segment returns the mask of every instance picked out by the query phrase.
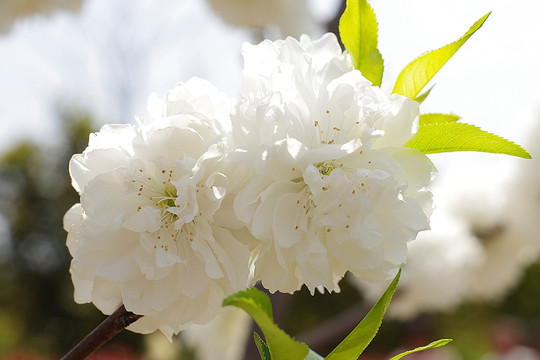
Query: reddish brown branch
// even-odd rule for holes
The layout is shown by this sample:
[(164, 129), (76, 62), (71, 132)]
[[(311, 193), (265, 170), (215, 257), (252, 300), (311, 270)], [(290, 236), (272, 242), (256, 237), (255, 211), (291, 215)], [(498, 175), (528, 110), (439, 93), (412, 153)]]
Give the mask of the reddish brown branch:
[(63, 357), (61, 360), (80, 360), (84, 359), (128, 326), (142, 317), (126, 310), (123, 304), (122, 306), (109, 316), (97, 327)]

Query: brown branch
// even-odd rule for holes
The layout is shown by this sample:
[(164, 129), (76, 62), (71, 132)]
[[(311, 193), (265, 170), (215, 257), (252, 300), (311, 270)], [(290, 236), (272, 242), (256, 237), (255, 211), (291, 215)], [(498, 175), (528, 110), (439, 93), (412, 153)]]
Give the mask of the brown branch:
[(126, 310), (123, 304), (122, 306), (109, 316), (97, 327), (63, 357), (61, 360), (81, 360), (87, 357), (128, 326), (142, 317)]

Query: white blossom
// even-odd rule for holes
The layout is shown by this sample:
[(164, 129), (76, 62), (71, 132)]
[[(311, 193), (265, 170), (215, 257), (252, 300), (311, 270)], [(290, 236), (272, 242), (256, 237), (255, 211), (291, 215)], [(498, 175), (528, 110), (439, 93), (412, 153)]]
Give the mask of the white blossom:
[[(468, 279), (473, 268), (477, 266), (479, 260), (482, 256), (482, 250), (465, 222), (457, 218), (452, 214), (441, 209), (436, 209), (430, 219), (431, 230), (420, 233), (415, 241), (409, 245), (407, 261), (402, 267), (402, 273), (399, 285), (388, 310), (389, 316), (406, 319), (411, 318), (421, 313), (448, 310), (461, 303), (466, 296)], [(353, 284), (359, 287), (369, 301), (376, 302), (387, 286), (388, 282), (373, 284), (367, 283), (354, 277), (349, 277)]]
[(195, 352), (197, 360), (212, 360), (216, 359), (227, 360), (236, 360), (243, 359), (246, 342), (250, 339), (251, 332), (250, 331), (252, 322), (251, 318), (244, 310), (237, 308), (228, 306), (223, 308), (221, 311), (210, 323), (202, 325), (194, 325), (182, 333), (182, 338)]
[(69, 165), (74, 188), (81, 194), (81, 203), (73, 206), (65, 215), (64, 226), (69, 233), (67, 243), (73, 258), (70, 269), (75, 289), (75, 300), (80, 303), (92, 302), (107, 315), (123, 303), (128, 311), (145, 316), (129, 327), (135, 332), (148, 333), (159, 329), (169, 337), (191, 323), (209, 322), (219, 310), (223, 297), (247, 287), (249, 249), (240, 241), (246, 233), (233, 222), (222, 220), (232, 218), (233, 209), (228, 205), (228, 177), (223, 171), (222, 159), (226, 150), (224, 131), (228, 126), (229, 100), (208, 83), (199, 79), (193, 79), (170, 90), (164, 101), (152, 100), (150, 106), (156, 120), (146, 125), (106, 125), (97, 133), (91, 135), (88, 147), (82, 154), (74, 155)]
[(353, 70), (349, 55), (342, 52), (334, 35), (328, 34), (315, 42), (305, 35), (298, 41), (292, 38), (253, 45), (246, 44), (243, 50), (245, 63), (243, 88), (233, 119), (233, 133), (236, 151), (232, 157), (251, 166), (252, 176), (235, 199), (234, 208), (237, 215), (248, 227), (258, 242), (258, 255), (255, 261), (255, 278), (271, 291), (293, 292), (305, 284), (312, 291), (317, 287), (338, 291), (337, 283), (347, 270), (368, 281), (379, 281), (392, 276), (406, 259), (408, 241), (414, 239), (419, 231), (427, 229), (431, 206), (431, 195), (425, 189), (435, 168), (425, 155), (404, 145), (416, 132), (418, 117), (418, 104), (402, 96), (385, 94), (380, 88), (372, 86), (357, 70)]
[[(525, 267), (538, 257), (539, 246), (534, 234), (538, 227), (537, 217), (539, 208), (534, 197), (530, 196), (534, 181), (530, 170), (520, 169), (522, 176), (517, 176), (510, 163), (500, 162), (478, 166), (479, 160), (459, 164), (453, 159), (452, 164), (441, 172), (441, 176), (431, 185), (437, 207), (431, 219), (431, 230), (420, 234), (409, 247), (409, 253), (398, 289), (389, 308), (389, 315), (402, 318), (411, 318), (423, 312), (446, 311), (467, 301), (485, 301), (496, 300), (505, 295), (520, 279)], [(384, 284), (374, 285), (353, 281), (372, 302), (376, 302), (384, 288)]]
[(274, 26), (278, 28), (282, 36), (299, 36), (304, 33), (312, 33), (317, 26), (315, 19), (311, 13), (306, 0), (208, 0), (208, 2), (216, 13), (227, 23), (234, 26), (254, 28), (263, 30)]
[[(530, 232), (523, 227), (514, 225), (513, 220), (519, 217), (524, 221), (529, 216), (524, 216), (522, 208), (527, 206), (514, 192), (511, 178), (516, 177), (510, 162), (499, 162), (478, 166), (480, 160), (464, 164), (454, 164), (447, 169), (434, 190), (437, 205), (446, 217), (453, 220), (446, 225), (439, 228), (434, 224), (432, 238), (440, 241), (450, 233), (449, 226), (465, 229), (459, 239), (455, 236), (452, 246), (464, 249), (468, 247), (477, 249), (463, 254), (462, 267), (455, 275), (461, 277), (459, 288), (452, 282), (448, 282), (448, 286), (460, 294), (459, 303), (466, 301), (477, 301), (496, 300), (507, 293), (520, 279), (525, 266), (535, 259), (538, 253), (536, 242)], [(414, 282), (436, 281), (436, 273), (425, 270), (422, 275), (410, 280)], [(443, 253), (449, 250), (441, 248), (439, 252), (431, 255), (441, 259), (440, 265), (441, 271), (448, 267), (453, 268)], [(423, 260), (418, 257), (416, 266), (423, 267)], [(439, 291), (436, 287), (431, 289), (431, 293)], [(484, 153), (483, 157), (491, 156)], [(411, 255), (415, 250), (411, 249)]]
[[(540, 214), (540, 203), (537, 196), (539, 179), (535, 174), (537, 170), (533, 160), (527, 160), (523, 167), (516, 168), (512, 165), (524, 160), (509, 158), (508, 163), (500, 165), (488, 172), (483, 169), (483, 175), (478, 177), (484, 182), (482, 190), (477, 191), (473, 188), (469, 188), (466, 195), (471, 201), (461, 204), (461, 214), (468, 221), (470, 229), (476, 236), (483, 252), (478, 265), (468, 278), (468, 298), (475, 300), (498, 300), (514, 287), (521, 279), (527, 265), (537, 260), (540, 253), (540, 243), (537, 236), (539, 228), (538, 221)], [(494, 180), (495, 175), (499, 175), (499, 181)], [(531, 154), (535, 160), (533, 147)]]
[(18, 18), (38, 14), (49, 14), (55, 11), (60, 10), (78, 11), (83, 0), (23, 0), (25, 1), (17, 0), (3, 0), (0, 5), (0, 32), (7, 32)]

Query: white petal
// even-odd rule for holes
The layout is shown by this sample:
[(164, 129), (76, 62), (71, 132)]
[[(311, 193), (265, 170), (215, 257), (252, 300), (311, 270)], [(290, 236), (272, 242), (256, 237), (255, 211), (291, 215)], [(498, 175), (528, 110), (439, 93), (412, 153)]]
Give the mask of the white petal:
[(300, 220), (300, 217), (305, 217), (305, 210), (297, 204), (298, 194), (294, 193), (289, 193), (279, 197), (274, 208), (274, 211), (272, 215), (273, 220), (272, 227), (274, 241), (276, 241), (279, 245), (287, 248), (292, 246), (301, 239), (302, 233), (302, 229), (299, 225), (304, 223), (304, 221)]
[(150, 206), (145, 206), (130, 216), (122, 223), (123, 227), (129, 230), (137, 232), (145, 232), (143, 231), (152, 232), (156, 231), (160, 228), (161, 222), (161, 211)]
[(72, 227), (77, 224), (80, 224), (83, 218), (83, 213), (81, 205), (78, 203), (72, 206), (66, 213), (63, 218), (63, 226), (64, 230), (68, 232), (71, 231)]

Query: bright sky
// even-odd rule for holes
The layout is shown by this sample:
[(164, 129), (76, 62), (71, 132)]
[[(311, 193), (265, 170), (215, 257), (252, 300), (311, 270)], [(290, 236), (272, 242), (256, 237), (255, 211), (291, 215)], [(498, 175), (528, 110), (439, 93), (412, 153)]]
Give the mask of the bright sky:
[(435, 78), (436, 85), (429, 100), (425, 104), (423, 111), (452, 111), (462, 116), (464, 121), (477, 124), (518, 141), (525, 140), (523, 131), (519, 129), (520, 124), (533, 122), (532, 117), (540, 117), (540, 89), (537, 84), (540, 79), (540, 29), (537, 18), (540, 8), (540, 2), (529, 0), (506, 1), (480, 0), (473, 1), (461, 0), (448, 1), (432, 0), (373, 0), (380, 24), (380, 47), (383, 54), (387, 54), (387, 80), (392, 84), (399, 70), (417, 55), (427, 50), (433, 49), (452, 41), (465, 32), (478, 18), (492, 10), (491, 15), (485, 24), (451, 60)]
[(0, 150), (4, 150), (16, 139), (27, 136), (54, 143), (57, 110), (59, 106), (73, 105), (88, 109), (101, 122), (130, 122), (137, 115), (145, 116), (147, 99), (152, 90), (161, 95), (176, 83), (194, 76), (206, 77), (224, 91), (232, 94), (238, 86), (241, 68), (240, 46), (249, 36), (248, 31), (231, 28), (221, 23), (206, 7), (206, 2), (198, 0), (171, 1), (167, 0), (133, 1), (87, 0), (80, 14), (60, 13), (48, 18), (40, 17), (25, 19), (16, 24), (11, 33), (0, 40), (0, 98), (4, 100), (0, 104)]
[[(235, 95), (240, 78), (241, 64), (240, 45), (251, 38), (249, 32), (224, 25), (208, 8), (204, 0), (135, 0), (127, 1), (87, 0), (80, 14), (59, 13), (51, 17), (36, 17), (19, 21), (9, 34), (0, 39), (0, 122), (0, 152), (21, 137), (39, 138), (53, 144), (56, 127), (55, 117), (58, 105), (75, 104), (88, 109), (103, 122), (130, 122), (134, 115), (146, 115), (146, 99), (153, 90), (161, 95), (177, 82), (196, 76), (206, 78), (231, 95)], [(540, 3), (532, 0), (503, 1), (499, 0), (371, 0), (379, 21), (380, 49), (385, 60), (384, 87), (390, 90), (399, 71), (410, 61), (425, 51), (437, 48), (457, 39), (481, 16), (492, 10), (493, 14), (483, 26), (435, 78), (436, 86), (422, 108), (422, 112), (453, 112), (463, 117), (463, 121), (475, 124), (521, 143), (527, 143), (532, 124), (540, 115), (540, 91), (537, 84), (540, 79), (540, 27), (537, 22)], [(325, 9), (332, 9), (331, 0), (310, 0), (320, 14)]]
[[(493, 12), (484, 25), (458, 52), (434, 78), (435, 87), (421, 108), (421, 112), (451, 112), (461, 116), (462, 121), (480, 126), (485, 130), (501, 135), (525, 146), (540, 140), (536, 134), (536, 139), (530, 137), (540, 130), (540, 126), (534, 124), (540, 123), (540, 89), (537, 84), (540, 80), (540, 29), (537, 18), (540, 8), (540, 2), (529, 0), (506, 1), (498, 0), (452, 0), (371, 0), (379, 21), (380, 49), (385, 59), (386, 76), (382, 81), (390, 88), (401, 69), (418, 55), (453, 41), (466, 32), (474, 22), (488, 12)], [(487, 173), (499, 175), (492, 181), (506, 181), (514, 168), (523, 164), (524, 160), (506, 156), (474, 153), (455, 153), (431, 156), (443, 176), (452, 176), (450, 172), (469, 172), (469, 176), (485, 178)]]

